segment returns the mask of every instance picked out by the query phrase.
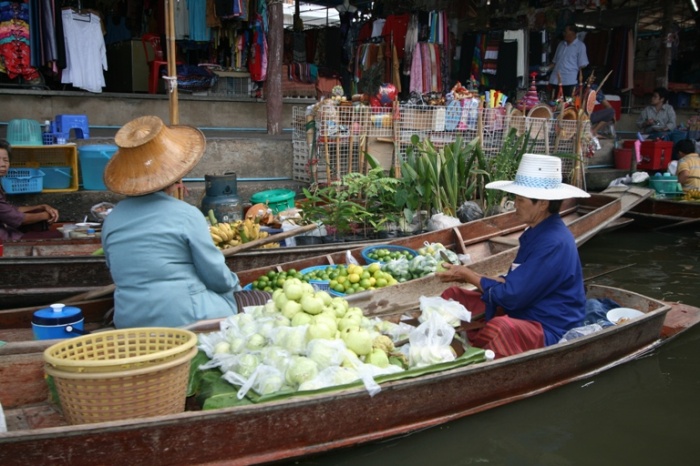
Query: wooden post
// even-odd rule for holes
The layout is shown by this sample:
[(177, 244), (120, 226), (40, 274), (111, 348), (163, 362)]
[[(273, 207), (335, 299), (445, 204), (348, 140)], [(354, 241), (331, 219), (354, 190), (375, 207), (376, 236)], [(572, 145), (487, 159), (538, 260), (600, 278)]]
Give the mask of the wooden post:
[(165, 0), (165, 6), (166, 10), (165, 14), (166, 26), (167, 54), (167, 62), (168, 76), (175, 79), (175, 83), (168, 83), (169, 104), (169, 116), (171, 125), (179, 125), (179, 108), (176, 64), (177, 60), (174, 19), (174, 0)]
[(265, 86), (265, 95), (267, 115), (267, 128), (268, 134), (273, 135), (281, 134), (282, 103), (282, 75), (283, 36), (284, 24), (282, 0), (267, 0), (268, 4), (269, 21), (268, 42), (268, 55), (267, 78)]

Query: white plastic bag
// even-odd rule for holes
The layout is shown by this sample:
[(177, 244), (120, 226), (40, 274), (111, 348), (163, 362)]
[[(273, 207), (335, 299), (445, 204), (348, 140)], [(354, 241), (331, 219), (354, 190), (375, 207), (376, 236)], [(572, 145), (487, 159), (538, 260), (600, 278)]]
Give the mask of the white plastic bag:
[(431, 312), (426, 320), (413, 330), (409, 335), (409, 347), (408, 354), (410, 367), (422, 367), (443, 362), (453, 361), (456, 357), (456, 353), (450, 345), (454, 337), (455, 331), (453, 327), (437, 312)]
[(428, 230), (431, 231), (439, 230), (453, 227), (461, 225), (462, 222), (457, 218), (450, 216), (446, 215), (443, 213), (437, 213), (432, 216), (428, 222)]
[(419, 299), (421, 314), (419, 317), (419, 322), (424, 322), (429, 319), (431, 313), (438, 313), (450, 326), (459, 326), (461, 321), (471, 322), (471, 312), (466, 309), (461, 303), (453, 300), (448, 300), (438, 296), (427, 297), (422, 295)]

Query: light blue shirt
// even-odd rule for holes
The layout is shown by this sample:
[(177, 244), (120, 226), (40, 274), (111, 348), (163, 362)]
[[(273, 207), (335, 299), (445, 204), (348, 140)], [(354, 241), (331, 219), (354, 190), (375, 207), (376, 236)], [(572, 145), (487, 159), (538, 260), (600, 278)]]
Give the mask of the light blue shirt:
[(106, 260), (116, 287), (114, 322), (117, 328), (152, 326), (179, 327), (199, 320), (230, 316), (238, 310), (232, 293), (241, 289), (238, 278), (227, 266), (223, 255), (213, 244), (203, 214), (195, 207), (162, 192), (127, 198), (118, 203), (106, 219), (103, 226), (102, 239)]
[[(578, 84), (578, 79), (579, 69), (586, 67), (589, 63), (587, 56), (585, 44), (578, 39), (574, 39), (569, 45), (564, 39), (559, 43), (553, 59), (554, 67), (551, 72), (549, 80), (550, 84), (554, 85), (563, 84), (565, 86)], [(559, 74), (561, 77), (561, 83), (559, 81)]]

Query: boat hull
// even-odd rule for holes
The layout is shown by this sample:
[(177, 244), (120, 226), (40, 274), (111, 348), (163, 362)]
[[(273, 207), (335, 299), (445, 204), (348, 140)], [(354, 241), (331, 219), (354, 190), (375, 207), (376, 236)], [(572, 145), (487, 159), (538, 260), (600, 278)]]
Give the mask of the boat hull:
[[(188, 412), (175, 415), (88, 425), (47, 427), (34, 430), (27, 429), (0, 435), (0, 459), (2, 464), (135, 464), (251, 464), (299, 457), (395, 436), (434, 426), (544, 392), (575, 380), (587, 377), (644, 354), (660, 344), (669, 305), (636, 294), (612, 288), (595, 286), (589, 290), (589, 297), (611, 297), (624, 306), (634, 307), (645, 312), (645, 316), (580, 339), (497, 360), (382, 384), (382, 391), (371, 398), (361, 386), (324, 394), (299, 396), (280, 401), (210, 411)], [(11, 397), (18, 391), (15, 382), (3, 377), (0, 383), (0, 398), (11, 414), (13, 406), (45, 399), (46, 389), (33, 393), (23, 389), (21, 403)], [(12, 357), (23, 363), (23, 378), (43, 381), (43, 368), (35, 353), (3, 356), (0, 367), (10, 368)], [(699, 318), (700, 310), (695, 309), (695, 323)]]

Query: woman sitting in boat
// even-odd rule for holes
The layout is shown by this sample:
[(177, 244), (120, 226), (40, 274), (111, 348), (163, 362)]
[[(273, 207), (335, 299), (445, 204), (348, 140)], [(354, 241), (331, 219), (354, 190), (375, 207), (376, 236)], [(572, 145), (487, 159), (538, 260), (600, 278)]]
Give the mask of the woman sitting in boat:
[(516, 214), (528, 227), (519, 239), (520, 248), (507, 276), (488, 277), (475, 272), (464, 266), (445, 264), (446, 271), (436, 274), (443, 281), (461, 281), (477, 286), (479, 293), (456, 286), (443, 291), (442, 298), (459, 301), (474, 314), (485, 313), (485, 326), (470, 332), (469, 337), (474, 346), (493, 350), (498, 358), (557, 343), (566, 331), (580, 324), (584, 318), (586, 301), (582, 270), (575, 239), (560, 217), (559, 210), (563, 199), (590, 196), (584, 191), (562, 182), (561, 160), (557, 157), (531, 154), (524, 154), (514, 181), (495, 181), (486, 185), (486, 189), (498, 189), (515, 195)]
[(106, 260), (116, 287), (114, 321), (116, 328), (152, 326), (177, 327), (200, 320), (229, 316), (238, 312), (233, 292), (241, 289), (237, 275), (229, 270), (221, 253), (213, 244), (204, 216), (197, 208), (173, 196), (182, 179), (200, 160), (205, 150), (205, 137), (198, 129), (187, 126), (166, 126), (157, 116), (144, 116), (131, 121), (119, 130), (114, 139), (119, 149), (107, 164), (104, 174), (105, 185), (113, 192), (127, 196), (115, 206), (103, 224), (102, 239)]
[[(59, 211), (47, 204), (15, 207), (7, 201), (4, 189), (0, 186), (0, 241), (15, 240), (22, 238), (61, 237), (61, 233), (57, 231), (26, 231), (33, 225), (39, 226), (42, 230), (46, 230), (44, 227), (57, 221), (59, 217)], [(0, 139), (0, 177), (6, 176), (10, 167), (11, 146), (5, 139)]]

